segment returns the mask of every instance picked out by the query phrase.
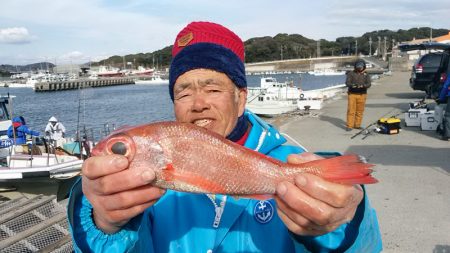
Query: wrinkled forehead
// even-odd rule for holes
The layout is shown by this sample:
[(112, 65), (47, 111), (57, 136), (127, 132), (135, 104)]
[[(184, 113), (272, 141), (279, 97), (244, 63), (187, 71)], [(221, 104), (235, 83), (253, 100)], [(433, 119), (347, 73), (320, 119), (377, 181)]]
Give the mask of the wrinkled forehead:
[(215, 86), (213, 87), (229, 90), (233, 90), (238, 88), (227, 75), (223, 73), (212, 70), (204, 69), (196, 69), (187, 72), (181, 75), (176, 81), (174, 85), (174, 93), (187, 89), (201, 88), (209, 86)]

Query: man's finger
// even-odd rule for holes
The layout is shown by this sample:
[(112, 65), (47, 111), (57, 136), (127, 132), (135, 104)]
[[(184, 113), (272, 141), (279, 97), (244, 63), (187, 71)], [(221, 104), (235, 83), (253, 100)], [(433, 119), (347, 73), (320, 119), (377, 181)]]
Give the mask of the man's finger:
[(339, 184), (330, 182), (320, 177), (311, 174), (305, 173), (295, 178), (294, 182), (296, 186), (313, 198), (318, 199), (336, 208), (341, 208), (346, 206), (355, 201), (360, 202), (363, 196), (363, 192), (361, 186), (357, 185), (352, 186), (348, 185)]
[(102, 198), (103, 207), (107, 210), (121, 210), (131, 208), (131, 207), (147, 203), (152, 201), (157, 200), (165, 193), (165, 190), (155, 187), (148, 185), (124, 192), (120, 192), (116, 194), (107, 196)]
[(83, 180), (83, 184), (86, 184), (90, 189), (92, 191), (99, 195), (108, 195), (137, 188), (151, 183), (155, 180), (156, 176), (154, 170), (147, 170), (143, 172), (138, 170), (124, 170), (116, 173), (112, 174), (92, 180), (87, 179)]
[[(330, 231), (326, 231), (322, 230), (322, 227), (317, 226), (306, 219), (302, 217), (303, 219), (299, 218), (299, 219), (295, 220), (295, 221), (290, 218), (283, 210), (277, 209), (278, 215), (280, 218), (284, 223), (288, 229), (290, 231), (295, 234), (299, 235), (308, 236), (315, 236), (322, 235), (328, 232)], [(299, 222), (300, 219), (303, 221)]]
[[(284, 201), (288, 207), (294, 211), (292, 212), (298, 213), (314, 223), (321, 226), (328, 224), (333, 223), (337, 221), (336, 219), (341, 219), (337, 216), (333, 216), (334, 208), (330, 206), (326, 203), (320, 200), (310, 196), (300, 188), (288, 182), (283, 182), (278, 185), (277, 190), (277, 197)], [(293, 216), (290, 218), (294, 218)]]
[(104, 156), (91, 157), (84, 162), (82, 169), (82, 175), (92, 180), (101, 177), (121, 171), (128, 167), (128, 161), (126, 157), (119, 155), (108, 155)]

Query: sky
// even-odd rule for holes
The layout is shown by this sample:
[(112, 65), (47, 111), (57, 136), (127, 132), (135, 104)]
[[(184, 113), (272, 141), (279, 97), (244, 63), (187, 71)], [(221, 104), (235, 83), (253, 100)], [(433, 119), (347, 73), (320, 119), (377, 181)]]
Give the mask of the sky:
[(355, 0), (283, 0), (279, 1), (259, 0), (124, 0), (0, 0), (0, 64), (22, 65), (44, 61), (60, 64), (84, 63), (104, 59), (110, 56), (152, 52), (173, 44), (176, 34), (191, 21), (210, 21), (224, 25), (240, 36), (244, 41), (252, 37), (273, 36), (279, 33), (300, 34), (308, 38), (334, 40), (338, 37), (347, 36), (360, 36), (367, 32), (385, 29), (394, 30), (421, 27), (445, 28), (450, 30), (450, 0), (379, 0), (375, 1)]

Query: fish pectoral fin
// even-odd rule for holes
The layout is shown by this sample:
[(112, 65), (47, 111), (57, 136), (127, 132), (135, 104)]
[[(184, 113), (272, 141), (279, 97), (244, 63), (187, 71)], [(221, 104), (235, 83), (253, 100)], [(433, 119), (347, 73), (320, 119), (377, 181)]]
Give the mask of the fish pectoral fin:
[(185, 184), (193, 186), (197, 189), (203, 193), (208, 193), (227, 194), (225, 187), (216, 182), (206, 178), (199, 174), (193, 173), (186, 171), (180, 171), (174, 168), (172, 164), (168, 164), (165, 169), (161, 172), (162, 179), (168, 182), (182, 182)]

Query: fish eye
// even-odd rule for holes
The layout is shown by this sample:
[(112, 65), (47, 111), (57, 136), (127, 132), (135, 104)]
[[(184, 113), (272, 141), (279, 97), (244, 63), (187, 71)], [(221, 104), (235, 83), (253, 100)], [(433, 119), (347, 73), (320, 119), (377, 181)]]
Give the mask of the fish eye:
[(127, 152), (127, 147), (123, 142), (119, 141), (115, 143), (111, 146), (111, 150), (114, 154), (125, 155)]
[(128, 158), (129, 161), (132, 161), (136, 152), (136, 147), (134, 142), (133, 139), (128, 136), (124, 134), (116, 134), (116, 135), (107, 140), (106, 145), (105, 143), (106, 149), (105, 148), (106, 154), (113, 154), (122, 155)]

